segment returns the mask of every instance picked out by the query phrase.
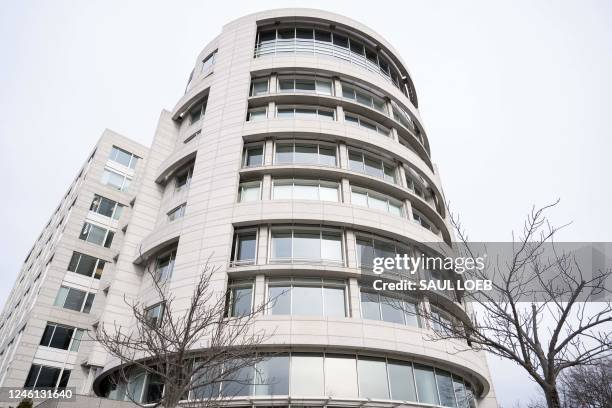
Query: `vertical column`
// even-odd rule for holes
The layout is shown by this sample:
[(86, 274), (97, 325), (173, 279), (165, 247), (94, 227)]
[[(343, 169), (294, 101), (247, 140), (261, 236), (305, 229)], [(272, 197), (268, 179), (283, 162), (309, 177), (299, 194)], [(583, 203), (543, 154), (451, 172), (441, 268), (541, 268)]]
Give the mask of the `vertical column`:
[(264, 201), (271, 200), (272, 178), (270, 174), (267, 174), (263, 176), (263, 178), (261, 190), (261, 199)]
[[(428, 296), (424, 296), (419, 304), (420, 311), (421, 317), (421, 324), (423, 328), (430, 328), (431, 330), (431, 325), (429, 319), (426, 318), (431, 315), (431, 307)], [(422, 317), (424, 316), (425, 318)]]
[(342, 201), (345, 203), (350, 203), (351, 201), (351, 197), (350, 184), (348, 179), (344, 178), (341, 180), (342, 196)]
[(267, 118), (269, 119), (273, 119), (275, 116), (275, 103), (274, 101), (270, 101), (268, 104), (267, 113)]
[(278, 77), (277, 73), (273, 73), (270, 75), (269, 84), (269, 93), (271, 94), (278, 93), (278, 83), (277, 79)]
[(406, 211), (406, 216), (411, 222), (413, 219), (413, 213), (412, 206), (411, 202), (407, 199), (405, 201), (404, 199), (404, 204)]
[(355, 278), (349, 278), (349, 305), (350, 317), (355, 318), (361, 318), (360, 309), (360, 294), (358, 280)]
[(397, 180), (399, 185), (403, 187), (407, 187), (406, 175), (404, 166), (402, 162), (397, 162), (397, 172), (398, 178)]
[(261, 225), (258, 230), (257, 243), (257, 265), (267, 264), (267, 260), (269, 229), (267, 225)]
[(264, 159), (263, 163), (265, 166), (269, 166), (273, 164), (274, 144), (273, 140), (268, 138), (265, 142), (264, 147)]
[(393, 107), (392, 103), (390, 99), (386, 97), (385, 100), (385, 104), (386, 112), (389, 117), (393, 117)]
[(350, 268), (357, 268), (355, 245), (355, 236), (354, 231), (350, 230), (346, 230), (345, 234), (346, 238), (346, 247), (347, 260), (346, 265)]
[(390, 139), (391, 137), (394, 141), (399, 143), (399, 134), (398, 136), (397, 128), (393, 127), (390, 130)]
[[(253, 297), (253, 303), (256, 309), (260, 308), (261, 306), (265, 304), (265, 275), (257, 275), (255, 278), (255, 285)], [(260, 314), (264, 314), (265, 312), (263, 309)]]
[(347, 146), (345, 142), (340, 142), (338, 152), (339, 150), (339, 162), (340, 168), (347, 169), (349, 168), (349, 163), (348, 150)]

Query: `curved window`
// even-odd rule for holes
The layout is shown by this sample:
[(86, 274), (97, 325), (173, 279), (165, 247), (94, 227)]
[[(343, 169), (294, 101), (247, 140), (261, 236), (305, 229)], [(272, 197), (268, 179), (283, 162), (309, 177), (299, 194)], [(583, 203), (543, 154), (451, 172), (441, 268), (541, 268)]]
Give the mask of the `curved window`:
[(375, 320), (401, 324), (417, 327), (421, 327), (421, 323), (418, 314), (418, 308), (416, 302), (398, 298), (382, 295), (379, 293), (361, 289), (361, 311), (363, 319)]
[(254, 57), (256, 58), (270, 55), (291, 53), (302, 54), (323, 55), (341, 59), (365, 69), (375, 72), (391, 83), (405, 95), (410, 97), (415, 106), (416, 102), (407, 88), (398, 69), (390, 63), (386, 56), (361, 40), (353, 36), (331, 30), (307, 27), (280, 26), (282, 27), (258, 28)]
[(402, 202), (382, 194), (374, 192), (370, 190), (352, 186), (351, 189), (351, 202), (352, 204), (366, 207), (382, 211), (393, 215), (402, 216)]
[[(406, 254), (410, 256), (411, 252), (409, 248), (393, 241), (385, 240), (358, 233), (356, 235), (356, 246), (357, 266), (363, 269), (373, 269), (374, 258), (395, 258), (397, 254), (402, 256)], [(386, 271), (390, 271), (388, 268)]]
[(243, 167), (255, 167), (263, 165), (264, 153), (264, 145), (251, 145), (245, 147), (243, 155)]
[(251, 122), (263, 120), (267, 118), (267, 108), (265, 107), (261, 107), (257, 108), (253, 108), (248, 110), (247, 115), (247, 121)]
[(176, 257), (176, 248), (161, 255), (156, 258), (155, 271), (155, 276), (159, 281), (163, 281), (171, 277), (173, 270)]
[(300, 105), (293, 106), (279, 105), (277, 108), (277, 118), (311, 119), (326, 120), (335, 120), (335, 109), (312, 106)]
[(255, 264), (257, 243), (257, 234), (255, 230), (240, 230), (235, 233), (233, 242), (231, 266), (235, 266), (253, 264)]
[(282, 142), (277, 142), (274, 160), (274, 163), (278, 165), (283, 164), (305, 164), (329, 166), (337, 166), (336, 153), (336, 147), (332, 145), (318, 143)]
[(345, 112), (345, 122), (353, 125), (362, 127), (368, 130), (376, 132), (385, 136), (390, 136), (390, 131), (389, 129), (374, 121), (367, 119), (363, 118), (362, 116), (347, 112)]
[(355, 101), (358, 103), (374, 109), (386, 114), (386, 108), (384, 99), (377, 96), (368, 91), (354, 85), (349, 84), (345, 82), (342, 82), (342, 97), (346, 99), (350, 99)]
[(320, 180), (298, 179), (275, 179), (273, 182), (272, 199), (276, 200), (283, 199), (295, 199), (329, 201), (338, 202), (340, 194), (340, 187), (338, 182)]
[(396, 183), (395, 170), (395, 166), (380, 158), (354, 149), (349, 149), (349, 169), (375, 177), (383, 179), (392, 183)]
[(413, 213), (413, 221), (418, 224), (422, 227), (435, 233), (436, 233), (436, 231), (433, 226), (433, 222), (432, 224), (427, 218), (417, 211), (413, 209), (412, 211)]
[(254, 79), (251, 81), (251, 85), (250, 96), (255, 96), (264, 95), (268, 93), (268, 86), (269, 82), (268, 78), (264, 78), (262, 79)]
[(341, 280), (334, 280), (315, 278), (289, 278), (285, 279), (272, 279), (268, 281), (268, 297), (269, 305), (268, 314), (277, 315), (311, 315), (341, 317), (348, 317), (348, 311), (346, 297), (346, 283)]
[(329, 397), (340, 398), (358, 398), (376, 400), (392, 400), (416, 402), (448, 407), (467, 408), (473, 406), (473, 397), (470, 384), (464, 381), (462, 377), (441, 369), (426, 365), (386, 358), (348, 354), (291, 352), (264, 356), (253, 366), (243, 366), (229, 377), (237, 378), (231, 382), (225, 380), (220, 388), (208, 385), (193, 391), (190, 397), (196, 399), (198, 395), (217, 396), (238, 396), (259, 395), (290, 396), (296, 399)]
[(274, 263), (311, 263), (313, 262), (320, 263), (343, 264), (342, 238), (342, 234), (339, 230), (310, 228), (306, 227), (301, 228), (281, 227), (276, 227), (272, 229), (271, 238), (271, 244), (270, 261)]
[(226, 315), (232, 317), (246, 316), (252, 313), (253, 282), (252, 280), (244, 280), (242, 281), (231, 281), (228, 283), (227, 302), (227, 308)]
[(250, 182), (246, 182), (240, 183), (239, 188), (239, 202), (245, 202), (256, 201), (260, 200), (261, 195), (260, 191), (261, 191), (261, 181), (252, 181)]
[(305, 77), (285, 77), (281, 76), (278, 80), (278, 88), (280, 93), (307, 93), (325, 95), (332, 95), (332, 83), (330, 79), (303, 76)]

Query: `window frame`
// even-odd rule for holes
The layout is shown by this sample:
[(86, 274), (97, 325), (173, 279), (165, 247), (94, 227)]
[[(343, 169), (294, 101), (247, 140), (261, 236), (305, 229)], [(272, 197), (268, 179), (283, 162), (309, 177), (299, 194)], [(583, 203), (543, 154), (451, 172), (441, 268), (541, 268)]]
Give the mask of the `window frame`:
[[(290, 200), (295, 200), (294, 193), (295, 186), (299, 182), (305, 183), (297, 185), (307, 185), (308, 182), (312, 183), (312, 186), (317, 188), (317, 197), (309, 199), (314, 201), (335, 202), (342, 203), (342, 187), (341, 182), (323, 179), (293, 178), (272, 178), (271, 189), (271, 200), (281, 200), (287, 198), (275, 198), (275, 189), (279, 184), (281, 182), (287, 183), (291, 182), (291, 195)], [(328, 184), (330, 188), (332, 184), (336, 186), (336, 200), (323, 200), (321, 197), (321, 188), (323, 184)], [(298, 198), (302, 200), (307, 198)]]
[[(116, 232), (115, 230), (98, 225), (89, 221), (85, 221), (81, 230), (79, 234), (79, 239), (83, 241), (87, 242), (91, 244), (101, 246), (106, 248), (110, 248)], [(101, 243), (97, 243), (89, 240), (91, 234), (92, 228), (93, 227), (104, 230), (104, 237)], [(89, 226), (86, 233), (84, 232), (87, 226)], [(84, 238), (82, 237), (86, 234)]]
[[(75, 312), (84, 313), (89, 314), (93, 306), (93, 302), (95, 301), (95, 297), (97, 293), (79, 289), (69, 286), (61, 285), (57, 293), (56, 297), (54, 301), (54, 306), (58, 306), (64, 309), (71, 310)], [(83, 300), (80, 306), (79, 310), (68, 308), (65, 307), (66, 301), (70, 292), (71, 291), (76, 291), (83, 292), (84, 294)], [(63, 298), (63, 302), (60, 304), (57, 302), (61, 299), (60, 294), (62, 292), (62, 288), (66, 290), (66, 294)]]
[[(137, 164), (140, 157), (129, 151), (119, 147), (114, 144), (111, 149), (111, 152), (108, 159), (123, 166), (134, 170)], [(127, 166), (117, 160), (118, 152), (122, 152), (125, 154), (130, 155), (130, 159)]]
[[(165, 302), (159, 302), (147, 307), (146, 307), (144, 311), (146, 322), (146, 324), (153, 328), (159, 328), (163, 322), (165, 311)], [(159, 308), (160, 311), (158, 316), (150, 316), (150, 312)], [(153, 317), (155, 320), (152, 324), (152, 319)]]
[[(124, 192), (128, 192), (131, 184), (133, 180), (130, 176), (118, 172), (107, 167), (106, 166), (103, 170), (102, 178), (101, 182), (105, 185), (107, 185), (119, 191)], [(109, 183), (110, 178), (106, 176), (107, 172), (109, 174), (118, 176), (122, 178), (122, 182), (120, 188), (116, 185)], [(104, 181), (105, 179), (106, 177), (106, 181)]]
[(202, 61), (202, 66), (201, 73), (211, 70), (214, 66), (216, 62), (216, 55), (219, 49), (215, 49), (215, 50), (208, 54)]
[[(322, 120), (337, 121), (337, 113), (335, 108), (331, 108), (317, 105), (311, 105), (303, 104), (305, 105), (295, 104), (279, 104), (275, 106), (275, 119), (293, 119), (291, 120), (299, 119), (310, 120), (314, 119), (318, 120)], [(308, 113), (309, 117), (297, 116), (297, 110), (314, 111), (314, 114)], [(278, 114), (280, 110), (292, 110), (293, 114), (289, 117), (290, 116), (285, 117)], [(332, 117), (320, 114), (320, 110), (321, 111), (332, 113)]]
[[(225, 316), (231, 318), (238, 318), (242, 317), (247, 316), (253, 313), (254, 307), (255, 282), (253, 279), (235, 280), (229, 279), (227, 286), (227, 296), (226, 311)], [(236, 297), (235, 292), (237, 290), (248, 288), (251, 290), (250, 296), (249, 313), (240, 315), (236, 314), (234, 309)]]
[[(69, 271), (83, 276), (87, 276), (92, 277), (95, 279), (101, 279), (102, 274), (105, 266), (108, 261), (86, 254), (77, 251), (73, 251), (73, 253), (69, 262), (67, 269)], [(77, 272), (79, 268), (80, 263), (84, 256), (93, 258), (96, 260), (91, 275), (87, 275)], [(77, 260), (73, 270), (69, 269), (72, 263), (72, 259), (78, 254), (78, 260)], [(96, 273), (100, 267), (100, 263), (102, 263), (101, 272), (98, 274)]]
[[(243, 149), (242, 168), (260, 167), (265, 165), (265, 143), (254, 143), (252, 144), (246, 144)], [(249, 151), (253, 150), (256, 149), (261, 149), (261, 163), (254, 165), (248, 165), (249, 157)]]
[[(364, 207), (360, 205), (353, 202), (353, 194), (365, 194), (366, 196), (367, 205), (366, 208), (378, 211), (382, 211), (378, 208), (374, 207), (370, 205), (370, 197), (377, 199), (380, 201), (385, 201), (387, 208), (385, 212), (390, 215), (402, 217), (405, 217), (405, 206), (402, 201), (388, 195), (366, 188), (358, 186), (351, 185), (351, 204), (354, 205)], [(392, 204), (396, 204), (394, 203), (398, 203), (399, 211), (399, 215), (391, 211)]]
[[(313, 287), (318, 288), (320, 284), (321, 294), (321, 314), (312, 315), (317, 316), (339, 318), (341, 317), (328, 314), (326, 309), (325, 294), (325, 288), (334, 288), (343, 290), (343, 300), (344, 314), (343, 318), (351, 318), (349, 298), (349, 285), (348, 280), (338, 279), (307, 277), (287, 277), (283, 278), (266, 278), (264, 295), (267, 303), (265, 315), (296, 316), (307, 316), (303, 314), (294, 314), (293, 309), (293, 287)], [(270, 287), (289, 287), (289, 314), (278, 314), (272, 313), (272, 306), (270, 296)]]
[[(235, 229), (232, 240), (232, 250), (230, 263), (230, 267), (236, 267), (246, 265), (254, 265), (257, 263), (258, 255), (259, 234), (257, 228), (246, 228), (242, 229)], [(241, 236), (247, 236), (250, 235), (255, 235), (254, 250), (254, 259), (238, 259), (239, 249), (239, 240)]]
[(247, 112), (247, 122), (256, 122), (266, 120), (268, 117), (268, 107), (266, 106), (261, 106), (263, 107), (259, 107), (249, 108)]
[[(397, 169), (399, 165), (393, 161), (377, 154), (369, 152), (369, 151), (351, 146), (347, 146), (348, 166), (348, 170), (352, 171), (393, 184), (397, 185), (399, 181), (399, 178), (397, 174)], [(379, 161), (381, 164), (380, 170), (382, 171), (382, 177), (379, 177), (366, 173), (366, 158), (372, 161)], [(351, 153), (361, 155), (362, 170), (356, 170), (351, 167)], [(392, 170), (393, 178), (392, 180), (389, 179), (385, 170), (385, 166), (387, 166)]]
[[(321, 141), (309, 140), (283, 139), (278, 139), (274, 141), (273, 154), (273, 159), (272, 166), (295, 165), (313, 165), (327, 167), (339, 167), (339, 149), (337, 143), (333, 143)], [(302, 163), (296, 162), (296, 145), (305, 145), (316, 146), (317, 150), (317, 164)], [(279, 145), (292, 145), (292, 161), (289, 163), (279, 163), (277, 158), (278, 148)], [(332, 148), (334, 152), (334, 165), (329, 165), (321, 162), (321, 146), (328, 148)]]
[[(114, 200), (105, 197), (98, 194), (94, 194), (94, 197), (90, 205), (89, 211), (114, 220), (118, 220), (121, 216), (124, 205)], [(112, 214), (109, 216), (103, 214), (99, 211), (103, 200), (113, 203), (113, 207)], [(98, 202), (95, 201), (98, 200)]]
[(166, 212), (167, 221), (170, 223), (176, 221), (176, 220), (184, 217), (185, 216), (186, 206), (187, 202), (183, 202), (183, 203), (177, 206)]
[[(269, 244), (267, 250), (267, 256), (268, 264), (310, 264), (346, 266), (346, 256), (345, 251), (346, 247), (344, 230), (339, 228), (323, 227), (317, 227), (305, 225), (273, 225), (268, 232), (268, 240)], [(320, 259), (313, 258), (305, 259), (296, 258), (292, 255), (295, 253), (295, 233), (310, 233), (315, 232), (319, 232), (319, 245), (321, 257)], [(273, 234), (280, 231), (285, 232), (291, 231), (291, 256), (287, 258), (273, 258), (272, 254), (273, 248)], [(323, 246), (323, 233), (339, 235), (340, 239), (340, 255), (341, 259), (337, 261), (333, 259), (326, 259), (322, 258)]]
[[(257, 201), (261, 201), (262, 197), (262, 180), (253, 180), (251, 181), (244, 181), (239, 183), (238, 194), (238, 201), (236, 202), (243, 203)], [(245, 200), (244, 192), (249, 189), (249, 187), (253, 188), (255, 185), (257, 189), (257, 196), (255, 199)]]

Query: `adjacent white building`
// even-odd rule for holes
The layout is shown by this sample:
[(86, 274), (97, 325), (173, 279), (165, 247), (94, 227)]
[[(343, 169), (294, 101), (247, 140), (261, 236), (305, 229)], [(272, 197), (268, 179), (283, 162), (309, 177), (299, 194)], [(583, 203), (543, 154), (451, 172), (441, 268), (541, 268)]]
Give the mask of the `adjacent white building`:
[[(452, 353), (459, 345), (451, 341), (428, 342), (431, 326), (417, 313), (425, 309), (450, 318), (468, 313), (460, 300), (433, 294), (416, 298), (404, 297), (405, 309), (389, 308), (381, 294), (372, 291), (371, 257), (413, 253), (435, 245), (448, 245), (453, 241), (439, 176), (418, 109), (417, 95), (405, 63), (389, 43), (369, 28), (343, 16), (310, 9), (280, 9), (253, 14), (231, 22), (200, 52), (185, 92), (171, 111), (162, 111), (152, 145), (148, 148), (110, 131), (106, 131), (26, 259), (0, 318), (0, 385), (4, 387), (74, 386), (83, 400), (102, 398), (102, 406), (124, 406), (124, 389), (107, 385), (104, 379), (118, 367), (98, 344), (82, 341), (96, 324), (131, 325), (124, 298), (141, 300), (153, 308), (158, 304), (142, 271), (149, 266), (163, 269), (178, 303), (191, 296), (191, 286), (207, 259), (220, 268), (212, 280), (220, 292), (232, 286), (242, 301), (228, 308), (237, 312), (280, 296), (256, 323), (274, 334), (263, 346), (280, 351), (264, 368), (279, 381), (273, 385), (246, 387), (232, 403), (238, 406), (496, 407), (496, 403), (484, 354), (475, 352)], [(144, 376), (139, 386), (141, 402), (148, 402), (159, 389)]]

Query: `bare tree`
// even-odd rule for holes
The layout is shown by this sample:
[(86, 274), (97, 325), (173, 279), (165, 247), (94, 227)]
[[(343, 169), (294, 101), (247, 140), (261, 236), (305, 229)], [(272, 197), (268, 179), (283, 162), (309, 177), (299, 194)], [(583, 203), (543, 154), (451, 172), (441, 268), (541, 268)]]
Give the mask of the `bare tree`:
[(585, 366), (577, 366), (569, 369), (560, 376), (560, 393), (564, 408), (607, 408), (612, 407), (612, 359), (608, 358), (600, 364)]
[[(180, 406), (220, 406), (224, 399), (240, 394), (255, 381), (254, 366), (266, 357), (257, 351), (259, 347), (270, 335), (254, 328), (254, 320), (267, 305), (256, 305), (252, 310), (234, 314), (228, 308), (226, 300), (236, 295), (229, 289), (225, 292), (214, 289), (211, 280), (219, 268), (209, 266), (207, 262), (194, 285), (193, 291), (186, 305), (184, 300), (179, 301), (168, 291), (166, 279), (155, 271), (155, 267), (145, 268), (159, 302), (159, 307), (152, 309), (141, 302), (124, 300), (131, 314), (133, 324), (129, 327), (121, 327), (116, 324), (107, 326), (100, 324), (95, 333), (95, 339), (114, 357), (120, 361), (121, 367), (110, 377), (113, 382), (126, 384), (126, 394), (134, 403), (168, 407), (175, 407), (189, 396), (189, 402)], [(142, 382), (138, 385), (137, 376), (148, 375), (149, 397), (141, 402), (136, 394), (142, 394)], [(235, 305), (240, 299), (231, 299)], [(220, 393), (221, 383), (224, 389)]]
[[(612, 354), (612, 336), (609, 325), (612, 320), (612, 307), (606, 281), (611, 275), (610, 269), (584, 271), (571, 252), (554, 251), (554, 257), (544, 250), (545, 245), (554, 245), (554, 237), (559, 229), (549, 225), (546, 212), (559, 201), (538, 209), (534, 207), (525, 222), (521, 234), (513, 240), (511, 253), (506, 261), (488, 260), (486, 268), (466, 271), (463, 278), (474, 280), (492, 280), (492, 291), (476, 290), (463, 292), (464, 300), (474, 306), (473, 318), (459, 321), (444, 319), (432, 313), (425, 316), (436, 330), (432, 340), (459, 339), (470, 349), (483, 350), (517, 363), (541, 388), (549, 408), (562, 408), (558, 380), (564, 370), (582, 366), (600, 364)], [(476, 259), (479, 255), (473, 251), (457, 218), (453, 217), (451, 221), (456, 229), (460, 248), (464, 256)], [(596, 304), (597, 310), (591, 311)]]

